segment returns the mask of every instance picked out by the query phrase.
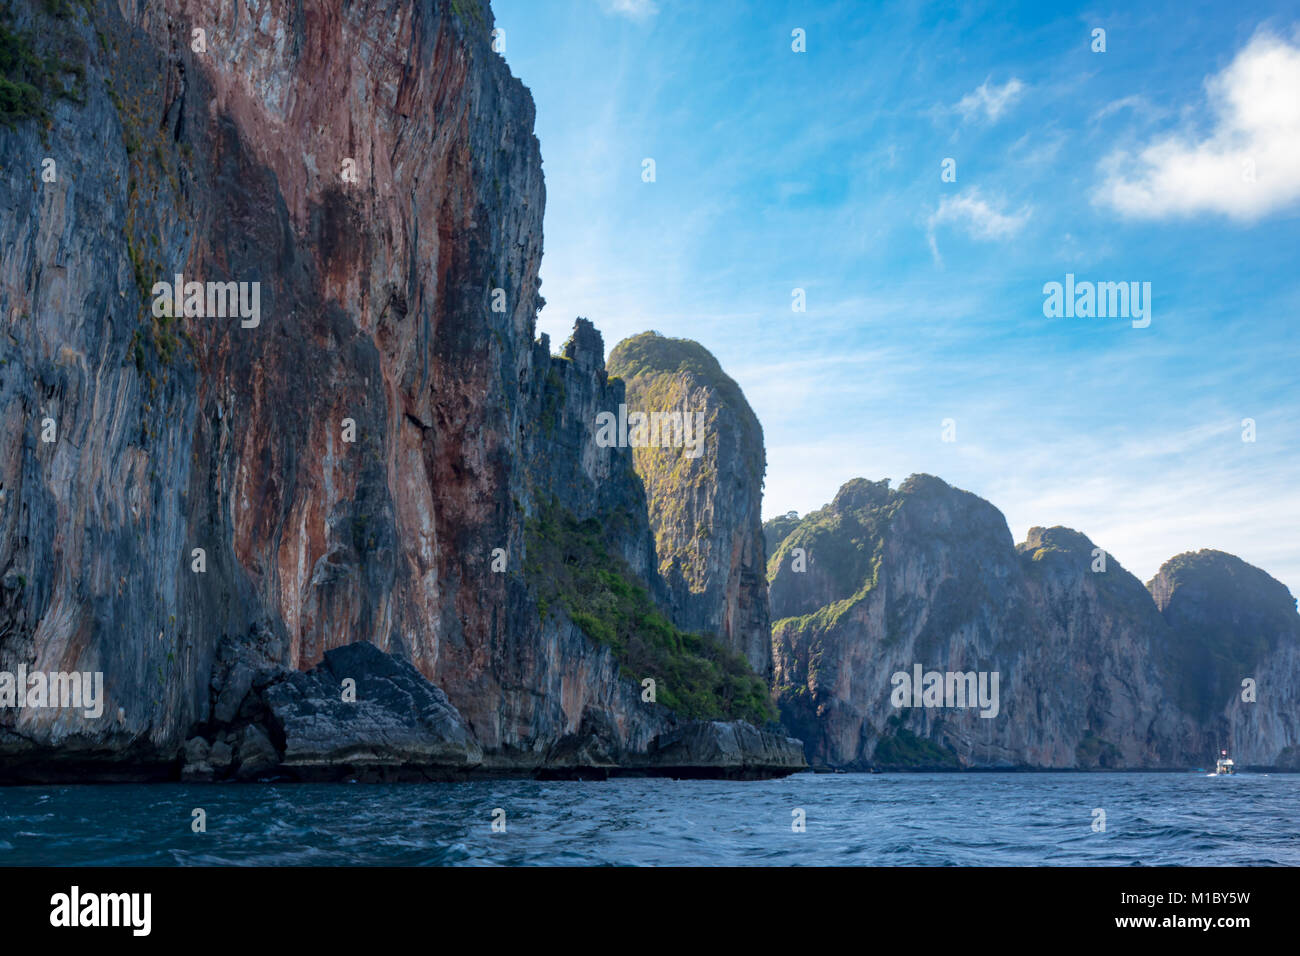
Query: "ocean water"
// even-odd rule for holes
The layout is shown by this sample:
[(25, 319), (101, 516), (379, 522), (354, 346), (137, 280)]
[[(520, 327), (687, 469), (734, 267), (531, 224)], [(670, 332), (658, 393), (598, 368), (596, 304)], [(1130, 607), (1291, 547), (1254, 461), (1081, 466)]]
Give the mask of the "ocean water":
[[(171, 784), (0, 788), (0, 865), (1183, 865), (1300, 865), (1300, 775), (1253, 775), (1209, 779), (1203, 774), (1090, 773), (1086, 774), (971, 773), (967, 774), (798, 775), (765, 783), (628, 779), (597, 782), (482, 781), (450, 784), (208, 785)], [(194, 808), (206, 810), (207, 833), (191, 832)], [(493, 832), (494, 809), (504, 810), (505, 832)], [(807, 829), (794, 833), (795, 810), (802, 810)], [(1105, 811), (1105, 831), (1094, 830), (1097, 809)]]

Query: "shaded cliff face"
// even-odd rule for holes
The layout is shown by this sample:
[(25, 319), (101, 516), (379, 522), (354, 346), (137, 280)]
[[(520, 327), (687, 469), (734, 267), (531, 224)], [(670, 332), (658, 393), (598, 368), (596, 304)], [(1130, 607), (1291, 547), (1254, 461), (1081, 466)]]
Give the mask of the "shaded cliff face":
[(736, 383), (725, 374), (714, 357), (698, 343), (648, 332), (622, 341), (610, 353), (609, 374), (625, 380), (628, 414), (680, 413), (693, 427), (676, 447), (661, 445), (634, 448), (636, 468), (646, 487), (660, 572), (670, 591), (676, 622), (685, 629), (717, 634), (727, 646), (744, 655), (755, 672), (766, 677), (771, 674), (770, 639), (761, 502), (765, 462), (761, 427)]
[[(1248, 754), (1258, 762), (1300, 769), (1300, 619), (1296, 600), (1282, 583), (1231, 554), (1210, 550), (1182, 554), (1166, 562), (1148, 585), (1155, 602), (1170, 630), (1163, 654), (1170, 696), (1195, 719), (1201, 731), (1200, 751), (1208, 755), (1228, 746), (1240, 764)], [(1253, 695), (1243, 684), (1246, 680), (1253, 684)]]
[(770, 556), (775, 553), (782, 542), (799, 523), (800, 519), (797, 512), (791, 511), (768, 520), (762, 524), (766, 553)]
[[(50, 760), (172, 761), (193, 727), (208, 725), (223, 694), (231, 708), (230, 661), (212, 668), (221, 645), (251, 656), (248, 667), (312, 668), (329, 649), (365, 640), (411, 663), (445, 692), (491, 760), (529, 764), (597, 713), (624, 746), (642, 747), (670, 723), (663, 707), (644, 703), (611, 654), (561, 614), (541, 614), (524, 575), (527, 521), (546, 503), (610, 522), (609, 543), (655, 597), (663, 597), (640, 484), (627, 449), (598, 447), (591, 433), (595, 411), (622, 399), (621, 385), (607, 382), (595, 331), (581, 325), (562, 359), (534, 340), (544, 191), (531, 97), (489, 46), (493, 15), (480, 0), (369, 0), (348, 4), (179, 0), (72, 8), (55, 23), (42, 2), (17, 0), (11, 25), (81, 68), (76, 96), (44, 95), (48, 119), (33, 115), (0, 125), (0, 317), (0, 422), (0, 669), (103, 671), (108, 711), (100, 721), (59, 710), (0, 710), (0, 754), (48, 754)], [(154, 308), (155, 282), (258, 283), (257, 320), (215, 316), (201, 289), (193, 311)], [(42, 181), (47, 156), (58, 174)]]
[(1025, 541), (1017, 546), (1042, 643), (1045, 666), (1037, 677), (1043, 682), (1038, 699), (1051, 708), (1067, 739), (1074, 727), (1080, 728), (1071, 765), (1085, 768), (1110, 767), (1177, 766), (1206, 759), (1195, 742), (1196, 724), (1168, 700), (1167, 675), (1159, 655), (1165, 631), (1147, 589), (1111, 555), (1103, 552), (1082, 533), (1059, 528), (1031, 528)]
[[(770, 563), (776, 691), (786, 727), (806, 741), (810, 762), (842, 766), (920, 766), (1163, 767), (1202, 765), (1213, 751), (1214, 724), (1179, 700), (1173, 689), (1204, 674), (1188, 628), (1237, 628), (1234, 647), (1260, 649), (1255, 668), (1275, 681), (1271, 706), (1229, 704), (1244, 663), (1214, 687), (1213, 709), (1239, 721), (1223, 738), (1242, 764), (1279, 765), (1294, 759), (1294, 690), (1300, 686), (1300, 668), (1295, 666), (1294, 603), (1282, 587), (1254, 568), (1227, 576), (1216, 569), (1196, 580), (1189, 571), (1162, 573), (1152, 585), (1157, 597), (1082, 534), (1063, 528), (1035, 528), (1015, 547), (1002, 515), (985, 501), (928, 476), (912, 476), (895, 491), (885, 482), (850, 481), (827, 507), (806, 517), (782, 540)], [(998, 712), (985, 719), (977, 708), (893, 706), (894, 675), (919, 665), (926, 671), (999, 674)], [(1227, 622), (1199, 609), (1208, 601)], [(1267, 595), (1267, 612), (1256, 611)]]

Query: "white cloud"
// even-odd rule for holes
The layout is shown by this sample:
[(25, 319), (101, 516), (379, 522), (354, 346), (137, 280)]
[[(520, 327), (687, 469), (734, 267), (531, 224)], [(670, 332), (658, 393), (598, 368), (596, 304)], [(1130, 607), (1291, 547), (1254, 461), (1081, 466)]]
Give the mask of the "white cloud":
[(963, 97), (954, 108), (968, 121), (977, 117), (981, 112), (991, 121), (996, 121), (1019, 97), (1025, 88), (1023, 82), (1014, 77), (1001, 87), (991, 86), (988, 79), (972, 92)]
[(1150, 118), (1158, 118), (1161, 114), (1141, 95), (1134, 94), (1111, 101), (1093, 114), (1091, 121), (1095, 123), (1127, 109), (1137, 114)]
[(1040, 128), (1024, 134), (1008, 150), (1009, 156), (1016, 162), (1022, 165), (1034, 167), (1044, 167), (1053, 162), (1067, 143), (1067, 137), (1059, 132), (1046, 132)]
[(653, 0), (600, 0), (601, 5), (605, 12), (626, 17), (633, 20), (642, 21), (654, 16), (658, 11), (657, 3)]
[(954, 224), (962, 227), (970, 237), (983, 241), (990, 241), (1009, 238), (1021, 230), (1032, 214), (1032, 207), (1025, 207), (1016, 212), (1006, 212), (993, 204), (982, 198), (978, 191), (972, 190), (967, 193), (942, 199), (937, 210), (930, 216), (927, 222), (930, 247), (936, 261), (940, 260), (935, 234), (936, 227), (943, 224)]
[(1153, 219), (1215, 212), (1242, 221), (1254, 221), (1300, 199), (1300, 65), (1300, 48), (1266, 32), (1259, 32), (1226, 69), (1205, 81), (1207, 103), (1213, 118), (1213, 129), (1202, 139), (1185, 130), (1150, 142), (1134, 155), (1121, 150), (1102, 163), (1106, 178), (1093, 199), (1134, 218)]

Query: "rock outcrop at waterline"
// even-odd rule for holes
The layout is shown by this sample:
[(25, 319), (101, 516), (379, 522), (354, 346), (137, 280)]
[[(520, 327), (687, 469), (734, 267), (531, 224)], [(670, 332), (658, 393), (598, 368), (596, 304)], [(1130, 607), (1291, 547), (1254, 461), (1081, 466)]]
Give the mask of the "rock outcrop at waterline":
[[(226, 655), (239, 662), (214, 679), (214, 720), (186, 743), (181, 777), (187, 781), (243, 780), (336, 781), (459, 780), (478, 772), (513, 772), (520, 768), (485, 756), (455, 705), (408, 663), (363, 642), (329, 650), (319, 665), (305, 673), (267, 665), (240, 677), (249, 655), (237, 652)], [(643, 750), (628, 750), (607, 711), (590, 709), (575, 732), (558, 739), (534, 770), (546, 778), (601, 778), (624, 775), (752, 779), (789, 773), (805, 768), (801, 742), (739, 722), (665, 720), (666, 728)], [(223, 714), (223, 701), (239, 700)]]
[(609, 373), (626, 381), (628, 414), (682, 417), (682, 442), (672, 443), (679, 433), (657, 435), (659, 442), (635, 448), (636, 469), (646, 487), (660, 572), (671, 591), (676, 620), (683, 628), (717, 634), (732, 649), (744, 655), (754, 670), (768, 678), (771, 672), (770, 631), (761, 504), (765, 466), (762, 428), (737, 384), (723, 372), (716, 359), (699, 343), (649, 332), (621, 341), (610, 353)]
[[(1276, 580), (1232, 557), (1210, 551), (1171, 560), (1148, 589), (1083, 535), (1065, 528), (1032, 528), (1025, 542), (1015, 546), (1003, 517), (991, 504), (928, 475), (914, 475), (897, 487), (856, 479), (843, 486), (831, 504), (804, 517), (785, 535), (769, 562), (776, 692), (786, 728), (805, 741), (811, 764), (849, 768), (906, 767), (1170, 768), (1202, 765), (1221, 745), (1231, 746), (1240, 765), (1295, 766), (1300, 685), (1300, 624), (1295, 601)], [(996, 716), (982, 717), (977, 707), (895, 706), (893, 674), (913, 674), (918, 663), (925, 672), (998, 673)], [(1241, 681), (1254, 675), (1260, 686), (1257, 702), (1243, 702)]]
[[(256, 11), (234, 0), (185, 0), (88, 6), (19, 0), (5, 6), (4, 35), (33, 54), (19, 61), (34, 94), (0, 122), (0, 315), (7, 333), (0, 337), (0, 669), (103, 671), (109, 709), (98, 722), (59, 709), (0, 711), (0, 757), (33, 773), (173, 768), (198, 727), (222, 757), (248, 689), (265, 668), (310, 671), (333, 649), (364, 640), (408, 663), (445, 694), (484, 753), (483, 766), (539, 768), (555, 746), (597, 718), (611, 729), (620, 752), (643, 753), (676, 719), (666, 706), (642, 699), (641, 680), (654, 677), (671, 697), (676, 679), (637, 673), (568, 612), (578, 601), (543, 601), (525, 569), (530, 525), (543, 513), (600, 524), (611, 586), (664, 600), (643, 494), (627, 449), (597, 447), (590, 432), (594, 414), (623, 395), (605, 376), (598, 335), (581, 323), (563, 357), (534, 339), (545, 196), (531, 97), (489, 45), (493, 14), (482, 0), (369, 0), (347, 4), (265, 4)], [(707, 660), (726, 681), (689, 699), (723, 718), (750, 687), (702, 636), (694, 660)], [(214, 282), (258, 288), (257, 321), (210, 313)], [(176, 315), (156, 286), (181, 276), (186, 316)]]

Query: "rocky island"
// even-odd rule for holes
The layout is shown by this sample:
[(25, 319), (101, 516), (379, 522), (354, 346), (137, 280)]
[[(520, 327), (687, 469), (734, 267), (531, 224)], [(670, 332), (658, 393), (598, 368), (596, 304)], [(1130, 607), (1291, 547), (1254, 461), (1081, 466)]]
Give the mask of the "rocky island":
[[(1256, 767), (1300, 769), (1300, 621), (1294, 597), (1266, 573), (1222, 552), (1204, 551), (1171, 558), (1147, 587), (1079, 532), (1059, 527), (1030, 529), (1026, 540), (1016, 545), (1001, 513), (988, 502), (929, 475), (913, 475), (897, 487), (857, 478), (846, 483), (828, 506), (799, 518), (782, 517), (767, 524), (773, 550), (769, 561), (776, 691), (785, 727), (804, 740), (814, 766), (904, 769), (1177, 769), (1201, 765), (1225, 743)], [(917, 665), (944, 664), (940, 671), (998, 673), (1001, 702), (995, 719), (984, 719), (976, 708), (897, 707), (891, 699), (890, 675)]]
[[(6, 440), (0, 459), (0, 666), (103, 672), (108, 708), (98, 721), (59, 709), (0, 711), (0, 777), (11, 780), (422, 777), (475, 772), (764, 776), (803, 768), (802, 749), (777, 730), (765, 682), (766, 604), (761, 552), (749, 552), (743, 597), (735, 580), (701, 598), (664, 576), (631, 448), (598, 446), (591, 422), (624, 400), (624, 385), (606, 375), (602, 337), (584, 320), (558, 354), (535, 332), (545, 195), (531, 96), (491, 46), (492, 10), (480, 0), (366, 0), (327, 16), (299, 7), (171, 0), (145, 9), (19, 0), (4, 10), (5, 80), (24, 92), (0, 125), (4, 188), (0, 208), (0, 306), (8, 333), (0, 343), (0, 396)], [(155, 286), (177, 275), (199, 282), (256, 284), (258, 322), (158, 307)], [(751, 488), (743, 533), (758, 534), (758, 504)]]
[[(450, 780), (497, 774), (595, 780), (622, 775), (756, 780), (805, 770), (1110, 769), (1193, 767), (1230, 740), (1240, 764), (1300, 770), (1300, 620), (1292, 594), (1263, 571), (1216, 550), (1176, 556), (1145, 586), (1079, 531), (1034, 527), (1018, 545), (994, 505), (928, 474), (890, 482), (850, 479), (822, 510), (763, 521), (764, 431), (740, 388), (701, 343), (644, 332), (611, 349), (585, 317), (558, 348), (537, 332), (545, 191), (532, 97), (492, 46), (493, 13), (485, 0), (364, 0), (335, 7), (176, 0), (144, 5), (12, 0), (0, 15), (0, 317), (0, 672), (102, 674), (103, 709), (0, 708), (0, 782)], [(631, 413), (657, 415), (655, 433), (691, 423), (691, 440), (629, 441)]]

